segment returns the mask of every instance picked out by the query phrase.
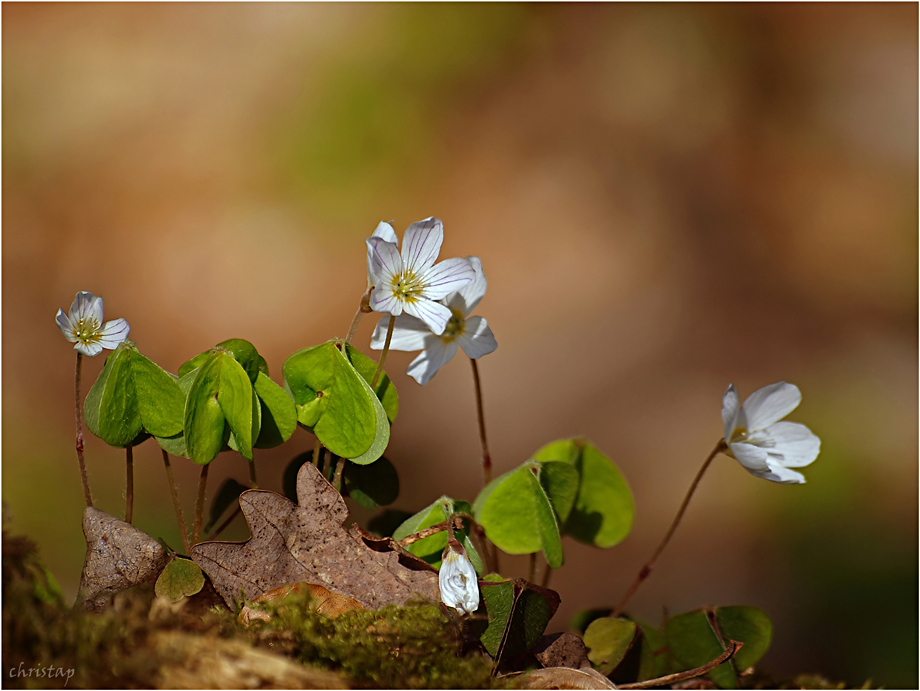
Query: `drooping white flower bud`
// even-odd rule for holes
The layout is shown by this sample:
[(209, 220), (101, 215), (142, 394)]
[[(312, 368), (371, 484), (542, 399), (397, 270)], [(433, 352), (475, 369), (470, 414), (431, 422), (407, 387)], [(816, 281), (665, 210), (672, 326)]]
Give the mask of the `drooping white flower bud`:
[(478, 609), (480, 600), (477, 575), (463, 548), (457, 540), (451, 538), (443, 554), (439, 575), (439, 585), (442, 601), (445, 605), (455, 608), (462, 614), (472, 613)]

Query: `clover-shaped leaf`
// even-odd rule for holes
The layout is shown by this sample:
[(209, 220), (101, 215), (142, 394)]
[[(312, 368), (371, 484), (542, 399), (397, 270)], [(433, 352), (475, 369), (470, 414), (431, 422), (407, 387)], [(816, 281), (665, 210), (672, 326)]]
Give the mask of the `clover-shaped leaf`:
[(496, 670), (506, 660), (531, 649), (539, 639), (559, 605), (560, 599), (555, 591), (537, 586), (521, 579), (507, 580), (496, 574), (491, 574), (480, 582), (482, 596), (488, 613), (489, 622), (480, 639), (487, 652), (494, 658)]
[(602, 674), (608, 677), (624, 658), (636, 639), (637, 629), (636, 623), (627, 619), (604, 617), (593, 621), (586, 629), (583, 638), (588, 651), (588, 658)]
[[(456, 513), (472, 514), (472, 510), (468, 502), (454, 500), (447, 496), (442, 496), (431, 504), (402, 522), (391, 536), (397, 541), (422, 530), (447, 520)], [(435, 567), (440, 568), (443, 553), (448, 541), (448, 531), (442, 531), (407, 545), (406, 549)], [(471, 539), (467, 528), (454, 531), (454, 536), (462, 545), (476, 572), (481, 575), (483, 569), (482, 560)]]
[(541, 462), (553, 461), (566, 462), (578, 471), (578, 487), (574, 505), (566, 516), (559, 514), (563, 534), (568, 535), (581, 542), (604, 548), (618, 544), (630, 533), (634, 514), (634, 506), (629, 488), (618, 468), (591, 443), (582, 439), (569, 439), (549, 443), (534, 453), (534, 459)]

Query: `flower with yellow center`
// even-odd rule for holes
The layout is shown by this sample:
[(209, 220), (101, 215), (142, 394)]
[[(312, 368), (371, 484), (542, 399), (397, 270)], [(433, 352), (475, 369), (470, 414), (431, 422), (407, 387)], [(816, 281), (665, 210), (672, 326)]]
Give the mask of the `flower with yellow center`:
[(130, 328), (126, 320), (122, 318), (110, 321), (103, 325), (103, 299), (89, 292), (83, 291), (78, 293), (67, 315), (60, 308), (56, 315), (57, 325), (67, 340), (74, 343), (74, 349), (87, 356), (97, 356), (104, 348), (113, 350), (127, 338)]
[(731, 384), (723, 397), (722, 415), (725, 435), (726, 454), (736, 459), (751, 474), (774, 482), (788, 484), (805, 483), (803, 474), (790, 469), (807, 466), (816, 459), (820, 451), (820, 439), (803, 424), (780, 421), (795, 409), (801, 401), (801, 393), (795, 385), (780, 382), (757, 390), (741, 406), (737, 391)]
[[(468, 317), (485, 294), (487, 284), (479, 257), (471, 256), (466, 258), (474, 272), (474, 279), (455, 293), (444, 298), (443, 303), (449, 314), (445, 327), (440, 334), (435, 333), (422, 321), (406, 314), (397, 317), (390, 346), (391, 350), (412, 351), (423, 351), (410, 365), (406, 372), (423, 386), (435, 375), (437, 371), (454, 357), (459, 347), (472, 359), (476, 359), (495, 350), (497, 346), (494, 336), (485, 319), (478, 316)], [(378, 324), (372, 337), (371, 348), (377, 350), (383, 349), (389, 318), (382, 318)]]
[(398, 317), (404, 313), (420, 319), (432, 332), (439, 335), (443, 333), (451, 316), (451, 311), (438, 301), (462, 288), (474, 279), (474, 270), (467, 259), (453, 258), (435, 264), (443, 239), (443, 225), (439, 219), (429, 218), (410, 225), (405, 234), (401, 253), (391, 226), (381, 222), (373, 236), (366, 240), (368, 252), (367, 259), (369, 279), (373, 286), (369, 303), (371, 310)]

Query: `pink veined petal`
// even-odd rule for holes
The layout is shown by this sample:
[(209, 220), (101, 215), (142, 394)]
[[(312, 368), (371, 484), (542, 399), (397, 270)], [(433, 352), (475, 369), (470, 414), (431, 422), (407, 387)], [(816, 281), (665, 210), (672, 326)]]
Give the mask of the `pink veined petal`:
[[(398, 239), (392, 226), (388, 223), (381, 221), (373, 232), (372, 237), (378, 237), (385, 241), (398, 246)], [(372, 271), (372, 251), (368, 246), (367, 257), (367, 268), (368, 284), (373, 286)]]
[(56, 322), (62, 333), (69, 342), (76, 342), (77, 340), (73, 333), (74, 329), (73, 325), (68, 316), (64, 313), (62, 309), (59, 309), (56, 315)]
[(423, 321), (434, 334), (439, 336), (443, 333), (452, 314), (446, 306), (428, 299), (419, 298), (414, 301), (405, 303), (402, 307), (406, 313), (416, 317)]
[(434, 300), (440, 300), (448, 295), (461, 289), (471, 282), (475, 276), (472, 266), (467, 259), (454, 258), (443, 261), (428, 269), (422, 276), (423, 289), (421, 293), (422, 297)]
[(373, 284), (378, 287), (382, 287), (391, 283), (392, 277), (401, 273), (403, 269), (402, 260), (397, 246), (378, 237), (372, 237), (365, 239), (368, 250), (367, 257), (369, 276)]
[(429, 218), (410, 225), (404, 236), (402, 252), (403, 267), (407, 270), (411, 270), (420, 275), (433, 266), (437, 258), (443, 239), (443, 225), (439, 219)]
[[(417, 351), (425, 348), (425, 338), (431, 334), (430, 330), (421, 320), (407, 314), (401, 314), (396, 320), (390, 346), (390, 350), (405, 351)], [(384, 317), (379, 320), (371, 339), (371, 350), (382, 350), (385, 342), (390, 317)]]
[(481, 260), (474, 256), (466, 257), (474, 271), (474, 277), (467, 285), (448, 297), (446, 302), (451, 309), (459, 311), (465, 319), (469, 316), (484, 296), (487, 286), (487, 281), (482, 271)]
[(103, 320), (103, 299), (87, 291), (80, 291), (76, 295), (70, 311), (70, 320), (74, 325), (80, 320), (94, 319), (97, 324), (101, 325)]
[(410, 363), (407, 374), (413, 378), (421, 385), (425, 385), (437, 372), (443, 366), (454, 357), (458, 349), (457, 341), (446, 343), (440, 338), (430, 335), (426, 342), (426, 346), (422, 353)]
[(402, 314), (403, 308), (403, 303), (387, 288), (375, 288), (372, 292), (370, 298), (370, 306), (373, 311), (380, 313), (391, 314), (395, 316)]
[(752, 394), (747, 398), (742, 407), (746, 418), (748, 432), (762, 430), (784, 418), (796, 408), (801, 401), (801, 394), (797, 386), (784, 382), (780, 382), (762, 388)]
[(476, 359), (497, 349), (497, 343), (492, 332), (484, 318), (477, 316), (466, 319), (464, 332), (457, 337), (457, 342), (469, 358)]
[(778, 463), (787, 468), (795, 468), (807, 466), (816, 459), (820, 451), (820, 438), (811, 432), (804, 424), (783, 421), (773, 424), (761, 433), (771, 439), (773, 446), (767, 449), (769, 463)]
[(768, 461), (768, 472), (762, 474), (758, 474), (758, 476), (776, 483), (783, 484), (803, 484), (807, 481), (802, 474), (778, 464)]
[(730, 384), (723, 397), (722, 417), (724, 428), (724, 438), (726, 442), (730, 442), (733, 431), (738, 427), (738, 422), (739, 412), (741, 408), (739, 396), (734, 386)]
[(98, 342), (90, 343), (85, 343), (77, 342), (74, 347), (74, 349), (88, 356), (92, 357), (97, 355), (102, 352), (103, 348)]
[(126, 339), (130, 330), (130, 326), (124, 318), (121, 318), (107, 322), (102, 328), (98, 342), (103, 348), (113, 350), (122, 342)]

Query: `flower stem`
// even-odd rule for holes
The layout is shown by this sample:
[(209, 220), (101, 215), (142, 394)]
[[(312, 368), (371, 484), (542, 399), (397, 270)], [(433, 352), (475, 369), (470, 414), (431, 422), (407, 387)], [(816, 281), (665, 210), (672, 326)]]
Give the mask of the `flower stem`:
[(133, 517), (134, 491), (134, 475), (133, 452), (133, 446), (129, 444), (126, 448), (126, 497), (125, 522), (131, 524)]
[(641, 585), (650, 575), (656, 561), (669, 542), (681, 520), (694, 493), (702, 477), (716, 455), (727, 448), (723, 439), (720, 441), (709, 455), (693, 480), (683, 500), (677, 513), (663, 539), (651, 557), (640, 570), (635, 580), (620, 602), (609, 616), (614, 619), (622, 612), (625, 606)]
[(165, 449), (161, 449), (167, 475), (175, 511), (186, 555), (190, 553), (190, 548), (186, 526), (182, 514), (177, 488), (169, 459), (169, 455)]
[(255, 463), (253, 457), (253, 460), (248, 462), (250, 482), (250, 489), (258, 489), (258, 483), (256, 473)]
[(360, 306), (354, 317), (345, 340), (346, 343), (350, 344), (356, 330), (364, 314), (364, 310)]
[(82, 363), (82, 353), (77, 352), (76, 359), (75, 382), (75, 407), (76, 429), (76, 439), (75, 443), (77, 456), (80, 469), (86, 505), (89, 509), (93, 507), (93, 502), (87, 475), (84, 458), (83, 421), (82, 408), (80, 398), (80, 387)]
[(491, 481), (491, 472), (492, 464), (487, 439), (484, 419), (483, 404), (480, 378), (476, 359), (470, 358), (473, 372), (475, 387), (477, 405), (478, 421), (482, 453), (483, 488)]
[(395, 325), (395, 317), (391, 315), (389, 319), (388, 327), (384, 346), (374, 375), (371, 384), (371, 389), (374, 390), (383, 371), (384, 364), (389, 350)]
[(193, 533), (192, 544), (197, 544), (199, 540), (202, 525), (203, 513), (209, 464), (205, 464), (201, 468), (198, 487), (198, 494), (196, 504), (195, 519)]
[(321, 442), (318, 437), (315, 439), (314, 452), (313, 450), (312, 464), (322, 473), (323, 446)]
[(337, 463), (332, 484), (337, 491), (342, 492), (342, 478), (347, 459), (340, 457)]

